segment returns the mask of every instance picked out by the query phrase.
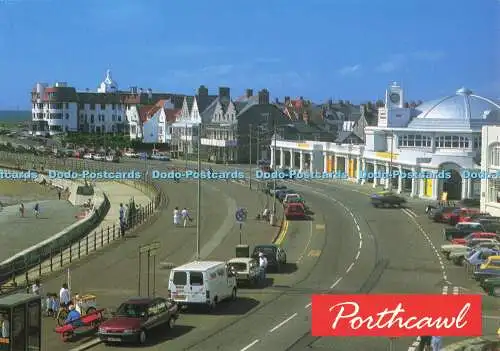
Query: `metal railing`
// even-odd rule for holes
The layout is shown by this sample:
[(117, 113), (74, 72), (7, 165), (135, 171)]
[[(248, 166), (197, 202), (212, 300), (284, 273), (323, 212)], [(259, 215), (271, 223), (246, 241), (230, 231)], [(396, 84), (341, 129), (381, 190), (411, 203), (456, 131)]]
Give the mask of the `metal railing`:
[[(23, 266), (18, 265), (3, 270), (0, 293), (7, 293), (29, 285), (33, 281), (63, 268), (84, 256), (88, 255), (113, 242), (123, 237), (119, 222), (112, 225), (102, 226), (92, 232), (92, 230), (82, 233), (75, 239), (63, 244), (59, 247), (50, 247), (47, 253), (39, 256), (36, 262), (25, 261)], [(0, 151), (0, 168), (12, 168), (22, 170), (33, 170), (42, 173), (50, 169), (57, 170), (72, 170), (80, 172), (84, 170), (95, 171), (115, 171), (122, 170), (118, 164), (99, 163), (76, 159), (61, 159), (20, 154), (16, 154)], [(139, 206), (128, 221), (125, 232), (128, 232), (147, 221), (166, 200), (165, 196), (157, 184), (153, 183), (149, 177), (134, 181), (124, 181), (125, 184), (132, 186), (149, 196), (153, 200), (144, 206)], [(109, 204), (106, 194), (104, 194), (108, 207), (102, 217), (108, 212)]]

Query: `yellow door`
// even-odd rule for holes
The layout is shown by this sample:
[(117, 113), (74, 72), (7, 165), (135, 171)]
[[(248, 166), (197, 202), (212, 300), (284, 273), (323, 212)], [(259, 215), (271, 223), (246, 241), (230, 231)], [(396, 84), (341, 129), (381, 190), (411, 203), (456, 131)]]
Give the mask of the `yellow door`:
[(336, 172), (337, 170), (336, 157), (334, 156), (332, 156), (332, 161), (333, 171)]
[(332, 172), (333, 170), (333, 157), (331, 156), (326, 156), (328, 157), (327, 160), (327, 172)]
[(354, 178), (354, 161), (355, 160), (351, 159), (349, 161), (349, 176), (350, 178)]
[(424, 195), (428, 197), (432, 197), (433, 193), (433, 180), (431, 179), (425, 179), (425, 185), (424, 189), (425, 189)]

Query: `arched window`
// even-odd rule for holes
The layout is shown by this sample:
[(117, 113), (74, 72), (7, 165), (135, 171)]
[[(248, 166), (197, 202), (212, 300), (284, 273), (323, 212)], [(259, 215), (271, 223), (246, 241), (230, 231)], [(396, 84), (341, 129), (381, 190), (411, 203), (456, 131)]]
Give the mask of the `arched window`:
[(490, 156), (489, 160), (489, 164), (494, 167), (500, 167), (500, 145), (499, 143), (495, 143), (489, 147), (490, 154), (488, 155)]

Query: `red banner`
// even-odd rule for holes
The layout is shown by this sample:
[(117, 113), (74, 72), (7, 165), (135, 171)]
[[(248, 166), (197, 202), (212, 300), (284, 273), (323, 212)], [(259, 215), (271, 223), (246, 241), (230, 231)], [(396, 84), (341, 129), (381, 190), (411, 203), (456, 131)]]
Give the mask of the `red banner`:
[(482, 336), (482, 301), (480, 295), (403, 295), (394, 294), (390, 295), (312, 295), (312, 336), (381, 336), (390, 337), (413, 336)]

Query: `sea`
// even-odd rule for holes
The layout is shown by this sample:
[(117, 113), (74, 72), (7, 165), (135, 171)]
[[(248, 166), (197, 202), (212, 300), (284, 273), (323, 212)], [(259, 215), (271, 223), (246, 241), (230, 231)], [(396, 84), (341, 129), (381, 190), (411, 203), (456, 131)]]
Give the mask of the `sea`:
[(27, 110), (0, 110), (0, 124), (3, 123), (11, 124), (14, 123), (20, 123), (28, 121), (32, 120), (31, 119), (31, 111)]

